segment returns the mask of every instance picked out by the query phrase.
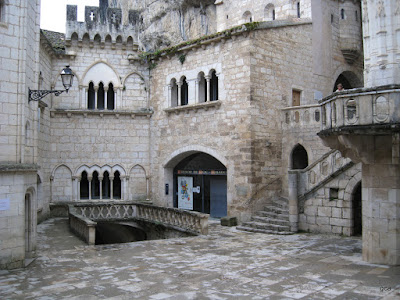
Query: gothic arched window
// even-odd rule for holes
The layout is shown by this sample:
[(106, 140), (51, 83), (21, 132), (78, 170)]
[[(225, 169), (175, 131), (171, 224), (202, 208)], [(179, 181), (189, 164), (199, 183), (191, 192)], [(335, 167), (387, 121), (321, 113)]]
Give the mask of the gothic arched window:
[(110, 110), (114, 110), (115, 106), (115, 94), (114, 87), (112, 83), (109, 83), (107, 94), (107, 109)]

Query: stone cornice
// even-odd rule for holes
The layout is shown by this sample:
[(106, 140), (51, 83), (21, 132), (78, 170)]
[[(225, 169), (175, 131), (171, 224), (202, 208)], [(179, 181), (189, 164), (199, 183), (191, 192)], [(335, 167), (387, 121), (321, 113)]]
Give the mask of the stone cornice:
[(79, 110), (59, 109), (50, 110), (50, 116), (53, 118), (57, 116), (66, 116), (69, 118), (75, 115), (81, 115), (85, 117), (92, 116), (103, 118), (105, 116), (111, 116), (117, 118), (117, 119), (122, 116), (127, 116), (133, 118), (139, 116), (143, 116), (149, 118), (153, 115), (154, 111), (150, 109), (136, 110), (95, 110), (83, 109)]
[(181, 106), (173, 107), (165, 109), (163, 110), (168, 114), (169, 114), (173, 113), (178, 114), (182, 112), (187, 112), (191, 110), (195, 110), (196, 111), (202, 109), (207, 110), (211, 108), (218, 108), (221, 106), (222, 102), (221, 100), (215, 100), (217, 101), (212, 101), (201, 103), (194, 104)]
[(36, 164), (20, 163), (10, 163), (4, 162), (6, 163), (0, 163), (0, 172), (37, 172), (40, 168), (40, 166)]

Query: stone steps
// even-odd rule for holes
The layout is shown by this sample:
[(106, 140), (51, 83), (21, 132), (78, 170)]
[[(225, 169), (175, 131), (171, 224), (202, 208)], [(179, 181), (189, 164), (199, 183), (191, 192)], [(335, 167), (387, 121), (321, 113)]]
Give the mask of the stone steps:
[(276, 234), (281, 235), (294, 234), (290, 230), (290, 226), (288, 208), (288, 200), (283, 198), (277, 198), (269, 205), (264, 207), (264, 210), (257, 212), (252, 216), (251, 221), (245, 222), (241, 225), (236, 228), (239, 230), (270, 234)]

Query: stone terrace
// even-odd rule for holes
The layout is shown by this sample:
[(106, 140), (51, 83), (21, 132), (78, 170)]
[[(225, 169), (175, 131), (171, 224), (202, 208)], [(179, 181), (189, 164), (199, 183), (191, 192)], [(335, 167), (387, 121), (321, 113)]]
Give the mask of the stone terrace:
[(281, 236), (241, 232), (233, 228), (221, 227), (216, 220), (210, 222), (210, 235), (186, 238), (140, 242), (125, 244), (101, 246), (87, 246), (68, 231), (67, 219), (51, 219), (38, 226), (38, 258), (26, 270), (0, 271), (0, 299), (188, 299), (400, 299), (400, 268), (369, 264), (361, 261), (361, 240), (357, 238), (346, 238), (335, 236), (300, 234), (288, 236)]

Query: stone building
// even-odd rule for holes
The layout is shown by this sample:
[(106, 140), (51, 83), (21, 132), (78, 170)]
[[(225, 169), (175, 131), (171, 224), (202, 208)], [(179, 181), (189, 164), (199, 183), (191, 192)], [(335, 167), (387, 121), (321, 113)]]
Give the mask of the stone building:
[[(215, 217), (232, 216), (239, 218), (242, 229), (272, 233), (291, 233), (299, 230), (349, 235), (360, 234), (365, 227), (361, 212), (361, 165), (324, 145), (317, 134), (327, 117), (319, 101), (326, 97), (341, 95), (335, 92), (337, 83), (342, 83), (347, 90), (364, 86), (363, 72), (369, 72), (367, 62), (375, 59), (375, 49), (363, 58), (362, 21), (364, 32), (364, 44), (375, 45), (376, 40), (396, 43), (398, 27), (392, 27), (393, 34), (382, 37), (366, 33), (366, 26), (374, 23), (365, 18), (366, 4), (351, 0), (297, 1), (290, 0), (252, 1), (156, 1), (99, 0), (99, 7), (85, 7), (85, 22), (77, 22), (77, 6), (67, 6), (66, 35), (38, 29), (38, 6), (18, 8), (6, 1), (1, 2), (1, 37), (4, 42), (0, 52), (3, 68), (7, 73), (1, 81), (2, 114), (1, 147), (0, 233), (1, 268), (11, 268), (21, 265), (34, 249), (36, 219), (42, 220), (50, 216), (50, 208), (60, 204), (81, 202), (150, 201), (155, 205), (186, 208), (179, 195), (182, 183), (193, 186), (189, 208)], [(59, 73), (68, 64), (75, 74), (74, 84), (68, 93), (28, 102), (28, 88), (63, 90)], [(388, 14), (395, 5), (382, 3), (383, 14)], [(394, 49), (390, 61), (396, 61), (398, 54)], [(8, 33), (19, 27), (20, 33), (14, 36)], [(398, 72), (394, 63), (389, 69)], [(368, 86), (381, 84), (367, 81)], [(396, 264), (395, 259), (383, 263)]]

